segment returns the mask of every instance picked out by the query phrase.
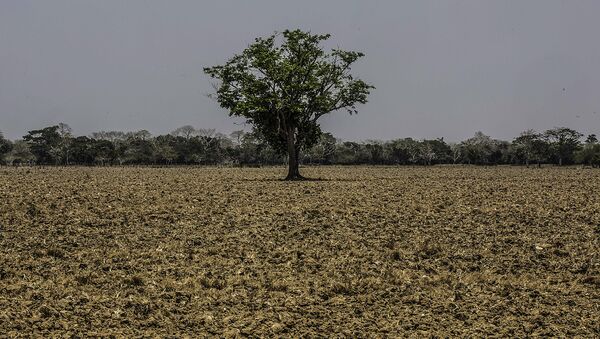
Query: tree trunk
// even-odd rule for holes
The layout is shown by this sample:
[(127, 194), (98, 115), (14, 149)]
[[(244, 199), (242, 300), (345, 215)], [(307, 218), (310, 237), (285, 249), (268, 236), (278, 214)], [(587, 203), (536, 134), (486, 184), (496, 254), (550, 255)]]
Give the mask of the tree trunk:
[(294, 131), (290, 129), (287, 134), (287, 139), (288, 161), (288, 172), (287, 176), (284, 180), (299, 180), (304, 179), (299, 172), (299, 148), (296, 144), (294, 135)]

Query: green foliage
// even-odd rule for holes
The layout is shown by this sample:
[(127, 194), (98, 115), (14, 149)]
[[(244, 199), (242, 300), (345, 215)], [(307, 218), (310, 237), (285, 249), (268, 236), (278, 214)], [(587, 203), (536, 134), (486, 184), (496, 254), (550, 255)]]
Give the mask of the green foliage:
[(586, 139), (586, 144), (593, 144), (598, 142), (597, 136), (594, 134), (590, 134)]
[(493, 139), (489, 136), (486, 135), (481, 132), (477, 132), (473, 137), (461, 142), (462, 154), (464, 161), (470, 164), (478, 164), (482, 165), (489, 164), (497, 164), (502, 157), (502, 146), (500, 141)]
[(287, 30), (280, 34), (275, 34), (265, 38), (258, 38), (240, 54), (234, 56), (223, 65), (205, 68), (204, 71), (213, 78), (220, 80), (216, 93), (217, 100), (222, 107), (228, 109), (231, 115), (245, 118), (273, 148), (277, 152), (288, 155), (291, 161), (295, 161), (301, 149), (305, 149), (314, 145), (318, 142), (321, 130), (317, 120), (322, 116), (333, 111), (344, 109), (351, 114), (357, 112), (356, 104), (366, 104), (368, 95), (374, 87), (359, 79), (355, 79), (350, 73), (351, 65), (364, 55), (359, 52), (346, 51), (335, 49), (327, 54), (320, 45), (331, 35), (316, 35), (298, 30)]
[[(0, 137), (0, 149), (3, 153), (3, 164), (69, 164), (74, 165), (149, 164), (252, 165), (282, 165), (287, 159), (270, 144), (257, 128), (251, 132), (237, 131), (228, 136), (218, 133), (213, 129), (197, 129), (191, 126), (184, 126), (169, 134), (154, 137), (146, 130), (125, 133), (117, 131), (92, 133), (91, 137), (83, 136), (73, 136), (64, 124), (30, 132), (24, 139), (12, 142)], [(560, 163), (560, 155), (564, 164), (577, 163), (596, 167), (600, 166), (600, 146), (594, 134), (589, 135), (583, 145), (579, 143), (580, 133), (569, 129), (554, 129), (543, 133), (527, 130), (511, 142), (496, 140), (478, 131), (473, 137), (458, 143), (446, 143), (443, 138), (419, 140), (408, 138), (387, 141), (369, 140), (362, 142), (342, 141), (337, 139), (330, 133), (321, 133), (316, 143), (303, 151), (302, 162), (309, 164), (361, 164), (412, 165), (461, 164), (488, 165), (505, 164)]]
[(435, 163), (444, 163), (448, 162), (451, 158), (451, 148), (442, 138), (437, 139), (429, 140), (423, 140), (422, 145), (420, 148), (420, 157), (423, 162), (428, 165)]
[(262, 164), (280, 164), (284, 161), (279, 153), (275, 151), (272, 146), (268, 144), (258, 130), (254, 130), (253, 132), (244, 134), (241, 139), (241, 143), (239, 149), (239, 162), (243, 164), (257, 165)]
[(513, 155), (513, 160), (520, 163), (525, 163), (527, 166), (531, 162), (541, 163), (547, 159), (549, 152), (549, 146), (543, 135), (538, 133), (533, 130), (528, 130), (521, 133), (519, 137), (515, 138), (512, 143), (511, 148)]
[(111, 142), (107, 140), (89, 138), (85, 136), (80, 136), (73, 139), (70, 144), (70, 158), (72, 163), (79, 164), (98, 164), (103, 165), (111, 161), (115, 156), (115, 145)]
[(580, 143), (580, 138), (584, 135), (572, 129), (564, 127), (558, 127), (546, 131), (544, 135), (549, 145), (550, 154), (552, 158), (557, 164), (561, 165), (574, 162), (574, 153), (578, 150)]
[(418, 156), (419, 142), (411, 138), (405, 138), (401, 139), (393, 140), (387, 143), (385, 147), (387, 153), (393, 164), (401, 164), (403, 165), (416, 163), (418, 160)]
[(12, 149), (5, 157), (5, 161), (9, 164), (19, 164), (30, 163), (35, 162), (36, 159), (34, 155), (31, 153), (29, 145), (26, 141), (22, 140), (18, 140), (13, 143)]
[(0, 134), (0, 162), (4, 161), (4, 158), (6, 154), (7, 154), (11, 151), (13, 147), (12, 143), (8, 140), (4, 138), (4, 137), (1, 131)]
[(54, 150), (60, 147), (61, 141), (61, 136), (58, 131), (60, 126), (56, 125), (37, 130), (28, 131), (30, 132), (22, 138), (29, 144), (29, 148), (39, 164), (49, 164), (56, 163), (56, 157), (54, 153)]
[(309, 163), (316, 164), (330, 164), (334, 162), (335, 153), (336, 149), (336, 138), (330, 133), (322, 133), (317, 143), (310, 148), (305, 152), (304, 160)]
[(586, 140), (585, 145), (579, 150), (575, 154), (575, 160), (579, 163), (593, 166), (594, 167), (600, 167), (600, 145), (594, 134), (591, 134)]
[(145, 130), (140, 130), (140, 131), (129, 133), (127, 140), (127, 145), (124, 151), (124, 159), (126, 163), (140, 164), (147, 163), (155, 163), (155, 157), (154, 159), (155, 151), (154, 144), (151, 138), (151, 134)]

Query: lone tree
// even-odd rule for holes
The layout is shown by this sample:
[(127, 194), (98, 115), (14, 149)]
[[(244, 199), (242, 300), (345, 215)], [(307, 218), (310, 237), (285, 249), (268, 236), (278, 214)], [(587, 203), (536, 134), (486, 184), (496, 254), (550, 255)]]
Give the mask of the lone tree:
[(365, 54), (364, 53), (333, 49), (327, 54), (319, 44), (329, 38), (330, 34), (316, 35), (298, 30), (287, 30), (280, 34), (275, 34), (265, 38), (258, 38), (240, 54), (233, 57), (223, 65), (205, 68), (203, 72), (220, 81), (220, 85), (216, 86), (216, 97), (221, 107), (228, 109), (231, 115), (245, 118), (276, 151), (282, 154), (287, 154), (289, 167), (286, 180), (294, 180), (303, 179), (299, 172), (300, 150), (310, 148), (318, 141), (321, 131), (318, 120), (321, 116), (337, 110), (344, 109), (351, 114), (357, 113), (356, 105), (366, 103), (368, 94), (374, 87), (359, 79), (355, 79), (350, 73), (351, 65)]

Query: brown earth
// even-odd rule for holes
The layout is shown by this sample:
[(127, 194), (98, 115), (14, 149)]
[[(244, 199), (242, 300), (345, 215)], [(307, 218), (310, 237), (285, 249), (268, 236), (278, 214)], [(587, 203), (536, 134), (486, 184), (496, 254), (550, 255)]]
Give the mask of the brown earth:
[(0, 169), (0, 333), (10, 337), (18, 335), (213, 336), (374, 336), (509, 337), (534, 335), (600, 337), (600, 266), (598, 253), (600, 233), (600, 170), (575, 168), (547, 169), (450, 167), (419, 168), (369, 167), (325, 167), (304, 169), (304, 174), (322, 181), (282, 182), (283, 169), (187, 168), (94, 168)]

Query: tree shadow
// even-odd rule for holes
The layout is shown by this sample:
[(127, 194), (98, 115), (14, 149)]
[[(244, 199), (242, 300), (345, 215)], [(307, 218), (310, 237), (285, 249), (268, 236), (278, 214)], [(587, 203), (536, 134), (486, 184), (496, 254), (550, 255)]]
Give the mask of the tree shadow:
[(256, 182), (287, 182), (291, 183), (314, 182), (353, 182), (360, 181), (357, 179), (335, 178), (306, 178), (290, 180), (283, 178), (244, 178), (239, 181)]

